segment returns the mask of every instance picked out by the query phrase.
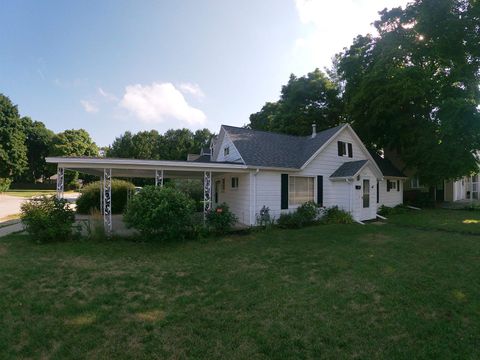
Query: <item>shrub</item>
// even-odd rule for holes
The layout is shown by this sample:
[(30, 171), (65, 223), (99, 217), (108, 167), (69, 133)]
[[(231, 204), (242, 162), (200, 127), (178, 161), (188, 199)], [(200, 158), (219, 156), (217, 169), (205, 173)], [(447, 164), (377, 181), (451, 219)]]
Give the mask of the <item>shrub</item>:
[(26, 228), (26, 230), (29, 234), (36, 242), (41, 243), (56, 241), (67, 240), (72, 237), (72, 226), (75, 220), (74, 211), (70, 209), (66, 200), (57, 198), (52, 196), (42, 196), (23, 203), (21, 207), (21, 219)]
[(310, 201), (303, 204), (299, 207), (296, 210), (301, 217), (304, 223), (304, 225), (312, 224), (313, 223), (318, 219), (319, 215), (319, 206), (314, 202)]
[(398, 205), (394, 207), (388, 207), (384, 205), (382, 205), (379, 210), (378, 213), (379, 215), (386, 216), (392, 215), (405, 213), (406, 212), (410, 210), (403, 205)]
[(231, 230), (237, 221), (237, 218), (234, 213), (231, 212), (227, 204), (224, 203), (219, 205), (208, 213), (206, 219), (206, 224), (209, 230), (210, 230), (217, 234), (224, 234)]
[[(81, 191), (81, 196), (76, 200), (77, 212), (81, 214), (89, 214), (93, 211), (96, 210), (100, 211), (100, 195), (102, 186), (100, 180), (86, 185)], [(132, 183), (121, 180), (113, 179), (111, 184), (112, 200), (112, 213), (115, 214), (123, 213), (127, 203), (129, 192), (132, 193), (135, 187)]]
[(296, 228), (300, 228), (304, 226), (305, 226), (305, 222), (304, 222), (302, 217), (296, 210), (295, 212), (285, 213), (281, 214), (279, 218), (278, 217), (277, 225), (281, 228), (287, 229)]
[(345, 211), (340, 209), (336, 206), (325, 209), (324, 214), (322, 218), (322, 222), (326, 224), (350, 224), (354, 222), (352, 217), (351, 214)]
[(146, 186), (137, 194), (132, 197), (127, 205), (124, 217), (124, 221), (128, 227), (137, 229), (144, 237), (149, 237), (162, 238), (168, 240), (176, 238), (181, 239), (187, 238), (192, 232), (194, 210), (194, 202), (188, 196), (181, 192), (172, 188), (150, 186)]
[(176, 179), (166, 183), (164, 186), (174, 188), (188, 195), (195, 203), (195, 208), (197, 212), (203, 212), (204, 191), (203, 184), (202, 180), (192, 179)]
[(9, 189), (12, 181), (8, 178), (0, 178), (0, 193), (5, 192)]

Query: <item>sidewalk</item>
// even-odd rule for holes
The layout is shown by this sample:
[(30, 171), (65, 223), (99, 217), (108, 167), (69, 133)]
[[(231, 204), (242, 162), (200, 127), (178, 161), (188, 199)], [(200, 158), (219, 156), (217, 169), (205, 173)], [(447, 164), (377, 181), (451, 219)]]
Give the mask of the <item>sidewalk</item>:
[(7, 235), (18, 232), (23, 231), (24, 227), (19, 219), (14, 219), (16, 220), (11, 220), (3, 222), (0, 222), (0, 238)]

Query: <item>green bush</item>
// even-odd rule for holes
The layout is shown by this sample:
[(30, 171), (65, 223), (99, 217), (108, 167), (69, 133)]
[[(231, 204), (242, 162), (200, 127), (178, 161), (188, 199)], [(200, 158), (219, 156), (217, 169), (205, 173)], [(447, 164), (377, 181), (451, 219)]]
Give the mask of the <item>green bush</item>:
[(237, 221), (237, 217), (230, 210), (227, 204), (225, 203), (219, 205), (208, 213), (206, 219), (206, 224), (209, 230), (217, 234), (224, 234), (230, 231)]
[(128, 227), (137, 229), (144, 237), (159, 238), (168, 240), (189, 238), (192, 234), (192, 229), (195, 225), (193, 218), (195, 210), (194, 205), (194, 201), (185, 194), (175, 189), (164, 187), (146, 186), (137, 194), (132, 197), (127, 205), (124, 217), (124, 221)]
[[(100, 204), (101, 182), (97, 181), (87, 185), (81, 190), (81, 194), (76, 202), (78, 214), (89, 214), (93, 211), (96, 210), (100, 211)], [(124, 212), (127, 202), (129, 193), (133, 193), (135, 187), (132, 183), (122, 180), (113, 179), (111, 184), (112, 200), (112, 214), (119, 214)]]
[(401, 214), (409, 211), (410, 210), (403, 205), (398, 205), (394, 207), (388, 207), (384, 205), (382, 205), (379, 210), (378, 213), (379, 215), (384, 216), (388, 216), (392, 215)]
[(0, 193), (5, 192), (8, 190), (9, 190), (12, 180), (8, 178), (0, 178)]
[(301, 215), (296, 211), (294, 212), (286, 213), (282, 213), (278, 219), (277, 222), (277, 226), (281, 228), (288, 229), (297, 228), (301, 228), (306, 225), (305, 224)]
[(174, 188), (188, 195), (195, 203), (195, 208), (197, 212), (203, 212), (204, 191), (203, 184), (202, 180), (192, 179), (175, 179), (170, 181), (165, 184), (166, 187)]
[(336, 206), (325, 209), (323, 217), (321, 219), (322, 223), (329, 224), (350, 224), (354, 222), (354, 221), (350, 213), (347, 212), (338, 208), (338, 206)]
[(302, 219), (305, 225), (311, 224), (315, 222), (318, 218), (319, 214), (319, 206), (314, 202), (310, 201), (305, 203), (298, 207), (296, 211)]
[(66, 200), (57, 198), (53, 196), (43, 196), (23, 203), (21, 207), (21, 219), (28, 233), (36, 242), (41, 243), (66, 240), (71, 239), (72, 235), (72, 226), (75, 220), (74, 211), (70, 209)]
[(319, 208), (317, 204), (313, 202), (308, 202), (301, 205), (293, 212), (281, 214), (276, 224), (281, 228), (301, 228), (312, 224), (318, 219), (319, 213)]

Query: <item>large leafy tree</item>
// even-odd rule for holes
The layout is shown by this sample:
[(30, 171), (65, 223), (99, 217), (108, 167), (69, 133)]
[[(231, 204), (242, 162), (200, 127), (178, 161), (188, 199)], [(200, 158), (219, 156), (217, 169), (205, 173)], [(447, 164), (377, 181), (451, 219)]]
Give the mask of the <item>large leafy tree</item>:
[(28, 117), (23, 117), (21, 120), (22, 127), (26, 138), (28, 165), (28, 169), (17, 179), (20, 181), (29, 182), (33, 182), (43, 177), (48, 177), (51, 173), (51, 167), (47, 166), (44, 158), (48, 156), (51, 149), (53, 139), (55, 135), (53, 131), (47, 129), (43, 123), (38, 121), (34, 121)]
[(128, 131), (116, 138), (106, 154), (111, 157), (130, 158), (145, 159), (182, 160), (186, 160), (188, 153), (199, 153), (202, 147), (207, 147), (213, 134), (207, 129), (198, 130), (194, 133), (187, 129), (172, 129), (167, 131), (163, 135), (154, 130), (146, 131), (142, 131), (132, 135), (132, 133)]
[(297, 77), (292, 74), (287, 84), (282, 87), (280, 99), (276, 102), (267, 102), (260, 111), (251, 115), (249, 127), (253, 129), (279, 132), (297, 135), (307, 135), (311, 134), (313, 122), (317, 125), (317, 129), (322, 130), (339, 124), (342, 120), (342, 105), (337, 85), (324, 73), (317, 69), (305, 76)]
[(52, 154), (56, 156), (66, 156), (81, 157), (85, 156), (90, 157), (98, 156), (98, 148), (91, 138), (88, 132), (83, 129), (73, 129), (71, 130), (66, 130), (56, 135), (53, 140)]
[(25, 135), (23, 131), (17, 107), (10, 100), (10, 99), (2, 94), (0, 94), (0, 178), (10, 178), (21, 175), (26, 169), (28, 165), (27, 158), (27, 148), (25, 144)]
[(456, 178), (478, 170), (475, 154), (480, 147), (480, 116), (479, 112), (480, 96), (479, 84), (480, 76), (480, 2), (476, 0), (418, 0), (403, 8), (382, 11), (380, 20), (375, 23), (379, 36), (358, 36), (351, 47), (337, 57), (336, 62), (337, 73), (344, 86), (344, 99), (349, 120), (364, 141), (371, 146), (385, 149), (396, 153), (407, 167), (416, 171), (424, 182), (434, 184), (443, 179)]

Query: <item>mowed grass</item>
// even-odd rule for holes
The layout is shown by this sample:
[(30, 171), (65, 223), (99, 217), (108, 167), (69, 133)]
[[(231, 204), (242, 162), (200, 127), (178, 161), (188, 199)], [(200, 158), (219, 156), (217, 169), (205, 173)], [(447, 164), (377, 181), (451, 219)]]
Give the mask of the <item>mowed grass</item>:
[(207, 241), (168, 245), (122, 241), (100, 242), (78, 242), (36, 245), (19, 235), (0, 239), (0, 358), (109, 358), (116, 359), (167, 358), (222, 359), (389, 358), (475, 359), (480, 356), (480, 236), (422, 230), (389, 224), (371, 225), (329, 225), (289, 231), (279, 230)]
[(426, 209), (418, 211), (412, 210), (403, 214), (399, 214), (389, 217), (389, 223), (401, 226), (413, 227), (418, 229), (433, 230), (471, 234), (476, 234), (480, 235), (480, 211), (455, 210), (439, 209)]
[(52, 195), (56, 194), (56, 190), (27, 190), (29, 189), (24, 190), (18, 189), (12, 189), (2, 193), (5, 195), (20, 197), (29, 198), (36, 196), (48, 195)]

